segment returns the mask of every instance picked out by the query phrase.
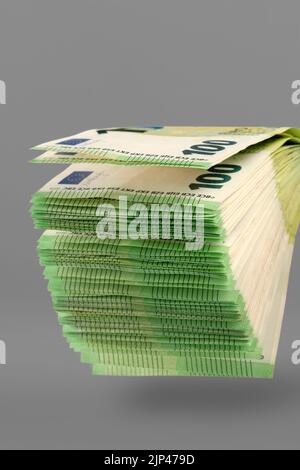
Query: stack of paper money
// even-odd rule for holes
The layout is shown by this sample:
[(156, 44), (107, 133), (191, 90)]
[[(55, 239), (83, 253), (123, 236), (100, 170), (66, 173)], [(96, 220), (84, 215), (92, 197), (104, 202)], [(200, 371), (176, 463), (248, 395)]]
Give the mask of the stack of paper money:
[(69, 167), (35, 194), (32, 201), (32, 214), (36, 227), (45, 231), (39, 242), (39, 254), (64, 334), (73, 349), (81, 353), (83, 361), (92, 364), (95, 374), (273, 377), (285, 304), (294, 243), (300, 217), (300, 131), (296, 129), (240, 128), (166, 128), (95, 130), (35, 147), (46, 152), (34, 162), (57, 163), (72, 163)]

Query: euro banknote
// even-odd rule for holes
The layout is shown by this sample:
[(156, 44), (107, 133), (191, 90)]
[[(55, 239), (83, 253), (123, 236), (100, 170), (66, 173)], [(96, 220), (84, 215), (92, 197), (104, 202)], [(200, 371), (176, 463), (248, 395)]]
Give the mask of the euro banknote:
[(34, 162), (51, 163), (99, 162), (125, 165), (142, 165), (192, 167), (203, 169), (207, 169), (251, 146), (267, 140), (275, 136), (281, 136), (292, 142), (300, 142), (300, 133), (298, 129), (292, 128), (268, 128), (230, 127), (226, 128), (210, 127), (157, 127), (153, 128), (120, 128), (93, 130), (84, 132), (68, 137), (48, 142), (34, 147), (35, 150), (47, 151), (43, 156), (37, 158)]
[[(299, 131), (295, 129), (239, 128), (175, 128), (131, 129), (98, 130), (98, 137), (89, 134), (56, 141), (38, 148), (47, 152), (38, 162), (71, 162), (70, 166), (33, 195), (31, 212), (36, 228), (45, 230), (38, 244), (38, 253), (64, 335), (72, 348), (81, 354), (82, 362), (92, 364), (94, 374), (123, 375), (179, 375), (256, 377), (271, 378), (274, 373), (293, 250), (300, 217), (300, 156)], [(164, 160), (138, 158), (129, 165), (113, 152), (106, 159), (100, 154), (102, 139), (110, 138), (125, 149), (138, 142), (152, 155), (155, 150), (152, 146), (153, 139), (166, 140), (160, 154), (169, 157)], [(192, 145), (203, 136), (204, 146), (214, 145), (215, 155), (196, 156), (194, 162), (177, 158), (178, 142)], [(226, 139), (238, 141), (231, 148), (217, 149)], [(62, 156), (62, 146), (81, 148)], [(185, 223), (182, 232), (178, 231), (179, 220)], [(193, 235), (201, 243), (191, 244)], [(186, 237), (185, 224), (192, 228)], [(138, 146), (130, 149), (141, 153)], [(207, 153), (214, 147), (205, 147)]]

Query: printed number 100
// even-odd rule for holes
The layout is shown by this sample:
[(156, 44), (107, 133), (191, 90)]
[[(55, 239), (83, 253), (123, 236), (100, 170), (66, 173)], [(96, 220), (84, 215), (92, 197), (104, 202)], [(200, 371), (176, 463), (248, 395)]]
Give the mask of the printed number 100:
[(237, 143), (236, 141), (222, 140), (208, 140), (198, 145), (193, 145), (190, 149), (182, 151), (184, 155), (206, 155), (210, 156), (214, 155), (219, 152), (224, 150), (228, 146), (236, 145)]

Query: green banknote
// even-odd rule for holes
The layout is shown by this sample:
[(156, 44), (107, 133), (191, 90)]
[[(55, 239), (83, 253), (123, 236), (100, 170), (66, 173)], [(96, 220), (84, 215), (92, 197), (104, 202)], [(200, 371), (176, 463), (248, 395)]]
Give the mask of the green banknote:
[(225, 128), (215, 127), (154, 127), (150, 128), (120, 128), (93, 130), (87, 131), (76, 135), (42, 144), (33, 149), (47, 152), (34, 162), (47, 163), (73, 163), (94, 162), (111, 163), (123, 165), (142, 165), (191, 167), (203, 169), (207, 169), (221, 162), (247, 148), (258, 143), (265, 141), (275, 136), (281, 136), (294, 142), (299, 142), (300, 134), (298, 129), (291, 128), (229, 127)]
[(95, 130), (42, 145), (37, 148), (46, 151), (36, 162), (72, 164), (33, 196), (31, 212), (36, 228), (45, 230), (38, 243), (39, 256), (64, 336), (75, 351), (81, 353), (82, 362), (92, 364), (94, 374), (123, 375), (158, 375), (258, 377), (269, 378), (273, 376), (283, 316), (294, 244), (300, 217), (300, 130), (288, 128), (157, 128), (126, 128)]

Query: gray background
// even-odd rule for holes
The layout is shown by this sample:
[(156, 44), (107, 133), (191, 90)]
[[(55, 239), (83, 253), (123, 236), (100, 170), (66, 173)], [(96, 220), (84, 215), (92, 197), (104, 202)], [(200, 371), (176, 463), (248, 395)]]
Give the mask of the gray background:
[(210, 449), (299, 448), (300, 420), (300, 368), (291, 364), (291, 342), (300, 338), (299, 291), (300, 244), (298, 240), (293, 267), (276, 377), (274, 381), (203, 379), (141, 379), (92, 377), (88, 366), (80, 364), (78, 355), (70, 351), (61, 336), (35, 251), (38, 233), (34, 231), (28, 212), (30, 195), (62, 168), (28, 165), (33, 153), (28, 149), (34, 144), (94, 127), (173, 124), (220, 125), (300, 125), (300, 108), (291, 104), (291, 82), (300, 78), (299, 55), (300, 39), (299, 26), (300, 0), (206, 0), (106, 0), (18, 0), (0, 0), (0, 78), (7, 82), (7, 105), (0, 105), (0, 203), (1, 207), (0, 282), (0, 339), (7, 341), (8, 365), (0, 368), (0, 448), (5, 449), (118, 449), (141, 448)]

